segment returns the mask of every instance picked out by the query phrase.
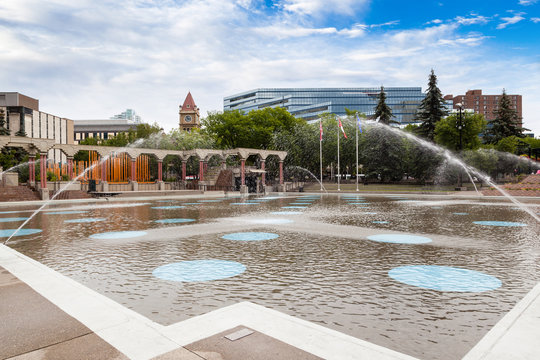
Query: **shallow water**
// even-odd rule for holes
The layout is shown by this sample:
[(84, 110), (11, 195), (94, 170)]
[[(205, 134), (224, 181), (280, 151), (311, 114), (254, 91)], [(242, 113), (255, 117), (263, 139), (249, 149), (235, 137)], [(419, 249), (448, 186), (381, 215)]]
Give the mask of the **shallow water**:
[[(540, 280), (540, 226), (527, 214), (499, 202), (488, 206), (466, 201), (432, 202), (423, 200), (404, 202), (395, 198), (365, 196), (368, 208), (350, 204), (359, 200), (330, 195), (315, 200), (297, 215), (271, 215), (272, 212), (284, 213), (283, 207), (298, 202), (299, 198), (276, 198), (247, 206), (231, 205), (245, 200), (225, 199), (219, 202), (202, 202), (182, 208), (155, 209), (163, 204), (156, 201), (133, 206), (136, 202), (117, 202), (115, 207), (102, 208), (98, 205), (77, 203), (73, 208), (86, 211), (84, 218), (105, 218), (104, 222), (66, 223), (66, 220), (81, 218), (81, 214), (39, 214), (28, 224), (28, 228), (42, 229), (42, 233), (14, 238), (11, 247), (162, 324), (169, 324), (241, 301), (251, 301), (423, 359), (459, 359)], [(255, 231), (275, 233), (277, 238), (259, 241), (234, 241), (222, 239), (226, 232), (188, 237), (167, 241), (143, 236), (129, 241), (92, 239), (89, 235), (117, 231), (140, 231), (154, 228), (175, 227), (181, 235), (182, 228), (193, 224), (208, 223), (219, 217), (239, 217), (253, 214), (255, 219), (286, 218), (295, 221), (306, 218), (318, 222), (378, 229), (396, 230), (424, 236), (441, 235), (457, 237), (456, 243), (396, 244), (298, 233), (281, 229), (282, 223), (294, 226), (290, 221), (263, 221)], [(434, 265), (464, 268), (497, 277), (503, 283), (499, 289), (480, 292), (445, 292), (408, 285), (392, 279), (388, 274), (392, 269), (408, 265)], [(167, 264), (206, 259), (234, 261), (246, 266), (246, 270), (239, 275), (219, 280), (199, 282), (178, 282), (159, 279), (152, 275), (153, 270)], [(503, 227), (479, 225), (474, 221), (509, 221), (528, 225), (519, 227)], [(155, 221), (166, 219), (195, 219), (187, 224), (163, 224)], [(0, 222), (0, 229), (16, 228), (20, 223)], [(189, 201), (171, 200), (170, 206), (181, 206)], [(8, 213), (5, 218), (19, 216)], [(61, 205), (64, 212), (70, 205)]]

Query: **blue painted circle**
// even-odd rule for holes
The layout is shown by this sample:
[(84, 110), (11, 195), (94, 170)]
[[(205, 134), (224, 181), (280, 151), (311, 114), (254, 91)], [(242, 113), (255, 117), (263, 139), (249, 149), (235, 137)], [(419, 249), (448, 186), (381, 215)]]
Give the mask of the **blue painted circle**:
[(312, 203), (299, 202), (295, 202), (293, 203), (289, 203), (289, 205), (294, 206), (303, 206), (312, 205)]
[(497, 221), (474, 221), (474, 224), (489, 226), (509, 227), (523, 227), (528, 225), (526, 224), (517, 222)]
[(83, 214), (88, 212), (86, 211), (56, 211), (54, 212), (43, 212), (46, 214), (79, 214)]
[(122, 239), (140, 237), (148, 234), (147, 233), (146, 231), (116, 231), (114, 232), (109, 232), (101, 233), (90, 235), (90, 238), (97, 239)]
[(194, 222), (195, 220), (196, 219), (182, 218), (172, 218), (170, 219), (165, 219), (155, 220), (156, 223), (181, 223)]
[(222, 236), (222, 239), (230, 240), (243, 241), (256, 241), (269, 240), (274, 239), (279, 237), (279, 234), (260, 232), (243, 232), (239, 233), (233, 233)]
[(463, 212), (457, 212), (453, 213), (453, 215), (469, 215), (469, 213)]
[(0, 218), (0, 222), (10, 222), (19, 221), (23, 221), (28, 219), (28, 217), (14, 217), (10, 218)]
[(0, 230), (0, 237), (9, 237), (13, 235), (14, 236), (19, 236), (30, 235), (42, 232), (42, 230), (40, 229), (21, 229), (17, 231), (17, 229), (2, 229), (4, 230)]
[(184, 208), (184, 206), (174, 205), (170, 205), (172, 206), (155, 206), (151, 208), (153, 209), (177, 209)]
[(281, 208), (288, 209), (305, 209), (308, 207), (304, 206), (284, 206)]
[(278, 211), (274, 212), (271, 212), (271, 214), (276, 215), (298, 215), (302, 214), (302, 212), (296, 211)]
[(73, 219), (65, 220), (66, 223), (89, 223), (103, 221), (107, 220), (104, 218), (82, 218), (80, 219)]
[(164, 265), (157, 268), (152, 272), (153, 276), (164, 280), (182, 282), (195, 282), (217, 280), (232, 277), (241, 274), (247, 269), (243, 264), (232, 261), (209, 259), (211, 260), (201, 260), (185, 261)]
[(379, 224), (387, 224), (390, 222), (386, 221), (372, 221), (372, 223)]
[(380, 234), (376, 235), (371, 235), (366, 238), (373, 241), (390, 243), (407, 244), (419, 244), (428, 243), (432, 241), (431, 239), (426, 237), (413, 235), (401, 234)]
[(388, 275), (392, 278), (398, 281), (406, 284), (439, 291), (470, 292), (481, 292), (496, 289), (500, 287), (503, 283), (497, 278), (487, 274), (471, 270), (453, 267), (430, 265), (415, 265), (413, 266), (405, 266), (397, 267), (389, 271)]

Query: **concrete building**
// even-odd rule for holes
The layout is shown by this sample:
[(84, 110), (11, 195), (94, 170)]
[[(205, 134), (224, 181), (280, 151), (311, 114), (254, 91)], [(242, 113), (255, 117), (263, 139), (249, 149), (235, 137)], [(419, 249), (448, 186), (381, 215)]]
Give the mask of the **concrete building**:
[(142, 123), (142, 120), (140, 116), (136, 114), (136, 112), (132, 109), (126, 109), (126, 111), (125, 111), (120, 114), (115, 115), (109, 119), (121, 119), (130, 120), (138, 124)]
[[(476, 113), (484, 115), (485, 119), (489, 122), (495, 119), (494, 111), (498, 108), (498, 104), (501, 94), (495, 95), (486, 95), (482, 93), (482, 90), (478, 89), (474, 90), (468, 90), (465, 95), (460, 95), (454, 96), (451, 94), (444, 96), (445, 100), (452, 101), (454, 109), (457, 109), (457, 104), (461, 103), (465, 109), (471, 109)], [(519, 126), (522, 126), (522, 95), (511, 95), (507, 95), (512, 103), (513, 107), (517, 112), (519, 120)]]
[(82, 140), (89, 138), (97, 138), (106, 140), (119, 134), (120, 133), (126, 133), (131, 129), (135, 129), (138, 123), (134, 121), (126, 119), (105, 119), (101, 120), (74, 120), (74, 140), (77, 145)]
[[(377, 104), (380, 87), (372, 88), (260, 88), (224, 97), (224, 110), (241, 110), (245, 112), (268, 107), (282, 107), (288, 110), (294, 116), (308, 121), (316, 119), (323, 113), (331, 113), (342, 116), (346, 114), (345, 109), (356, 110), (367, 115), (372, 115)], [(425, 96), (420, 87), (384, 87), (387, 98), (386, 102), (392, 110), (395, 120), (402, 124), (407, 124), (413, 122), (418, 107)]]
[[(0, 109), (4, 110), (6, 121), (6, 128), (10, 131), (10, 135), (14, 136), (18, 133), (24, 133), (28, 138), (48, 139), (52, 139), (58, 144), (74, 144), (73, 134), (74, 134), (73, 120), (68, 119), (46, 113), (39, 110), (39, 100), (16, 92), (0, 92)], [(51, 149), (48, 154), (48, 159), (58, 162), (66, 162), (66, 157), (60, 150)]]
[(190, 132), (194, 128), (200, 128), (200, 118), (199, 109), (196, 105), (190, 92), (189, 92), (185, 99), (183, 105), (180, 106), (179, 113), (179, 126), (182, 131), (186, 131)]

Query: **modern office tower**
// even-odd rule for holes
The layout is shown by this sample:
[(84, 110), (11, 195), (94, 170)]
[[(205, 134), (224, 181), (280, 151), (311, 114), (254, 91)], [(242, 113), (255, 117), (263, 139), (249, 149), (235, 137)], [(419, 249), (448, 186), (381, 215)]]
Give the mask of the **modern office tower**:
[(139, 125), (142, 121), (140, 116), (136, 114), (136, 112), (132, 109), (126, 109), (126, 111), (125, 111), (120, 114), (115, 115), (109, 119), (122, 119), (129, 120)]
[[(260, 88), (224, 97), (224, 110), (241, 110), (245, 112), (268, 107), (282, 107), (286, 109), (293, 115), (308, 121), (316, 119), (323, 113), (331, 113), (342, 116), (346, 114), (345, 108), (358, 111), (369, 116), (373, 115), (378, 99), (381, 87), (371, 88)], [(392, 110), (394, 116), (393, 120), (405, 125), (414, 121), (415, 114), (425, 95), (420, 87), (385, 87), (386, 101)]]

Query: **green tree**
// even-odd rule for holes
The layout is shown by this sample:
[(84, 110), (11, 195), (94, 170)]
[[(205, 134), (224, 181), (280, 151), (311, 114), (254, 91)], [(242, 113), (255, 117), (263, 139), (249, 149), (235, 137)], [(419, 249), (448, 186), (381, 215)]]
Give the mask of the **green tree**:
[(488, 143), (494, 144), (498, 142), (502, 139), (511, 136), (524, 137), (523, 132), (524, 129), (519, 126), (520, 119), (516, 111), (513, 106), (510, 98), (503, 88), (503, 92), (498, 103), (498, 107), (494, 111), (495, 119), (489, 122), (487, 131), (486, 132), (485, 141)]
[(495, 144), (495, 149), (498, 151), (503, 152), (507, 152), (513, 154), (517, 151), (518, 145), (518, 137), (514, 136), (510, 136), (502, 138)]
[(447, 111), (444, 106), (445, 101), (440, 90), (437, 86), (437, 78), (432, 68), (429, 78), (428, 87), (426, 95), (418, 109), (416, 116), (416, 120), (420, 122), (419, 133), (424, 137), (432, 141), (434, 140), (435, 132), (435, 126), (443, 117), (447, 115)]
[[(462, 119), (463, 127), (461, 131), (463, 149), (477, 149), (481, 144), (479, 135), (485, 128), (486, 122), (482, 114), (462, 113)], [(460, 136), (458, 127), (459, 121), (459, 114), (453, 114), (437, 122), (435, 129), (435, 139), (436, 143), (444, 146), (452, 150), (459, 150), (459, 138)]]
[(5, 113), (4, 109), (0, 109), (0, 136), (8, 136), (10, 135), (10, 131), (5, 127), (6, 123), (5, 118)]
[(380, 122), (384, 124), (389, 125), (393, 123), (395, 124), (399, 124), (399, 122), (392, 120), (393, 114), (390, 107), (386, 103), (386, 95), (384, 91), (384, 87), (382, 85), (380, 92), (378, 96), (378, 103), (375, 109), (374, 118), (376, 119), (378, 118)]
[(400, 180), (403, 176), (404, 172), (404, 160), (403, 155), (406, 151), (404, 141), (402, 137), (383, 128), (379, 127), (373, 127), (367, 130), (363, 140), (362, 153), (362, 162), (364, 165), (364, 173), (371, 177), (376, 177), (380, 178), (381, 182)]
[(246, 114), (238, 110), (221, 112), (211, 112), (202, 122), (205, 128), (205, 132), (216, 139), (217, 146), (224, 149), (242, 147), (262, 149), (268, 148), (272, 142), (272, 136), (275, 131), (286, 130), (290, 130), (298, 123), (302, 121), (296, 118), (282, 108), (267, 108), (259, 110), (253, 110)]

